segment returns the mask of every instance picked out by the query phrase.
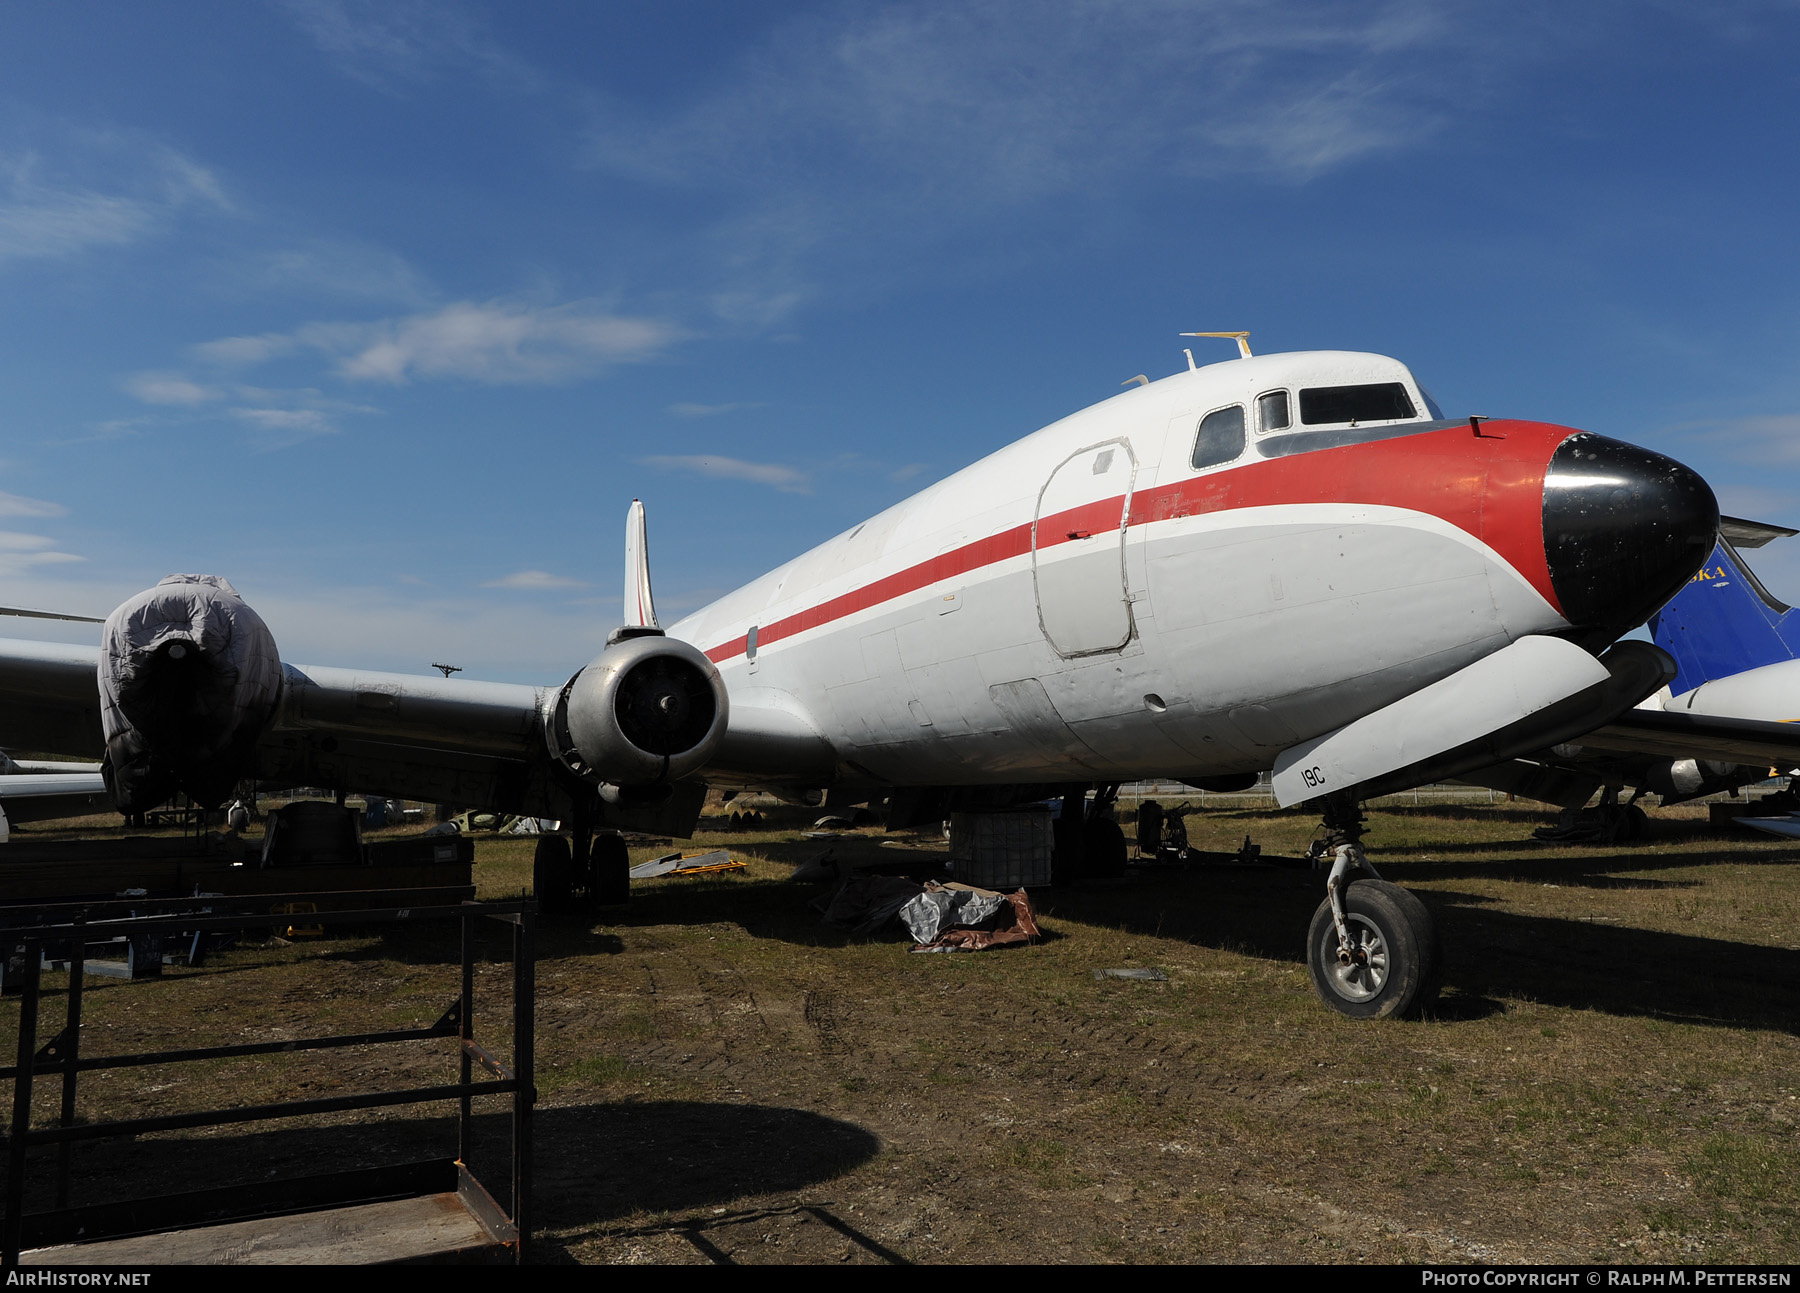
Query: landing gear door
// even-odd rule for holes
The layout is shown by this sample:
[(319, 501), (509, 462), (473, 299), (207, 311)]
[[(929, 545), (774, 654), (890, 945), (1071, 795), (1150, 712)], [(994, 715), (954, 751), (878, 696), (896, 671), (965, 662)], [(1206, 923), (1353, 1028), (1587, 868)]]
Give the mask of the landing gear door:
[(1137, 466), (1130, 442), (1121, 437), (1080, 449), (1058, 465), (1040, 491), (1032, 533), (1033, 571), (1041, 630), (1052, 647), (1065, 659), (1123, 649), (1135, 633), (1124, 563), (1124, 542)]

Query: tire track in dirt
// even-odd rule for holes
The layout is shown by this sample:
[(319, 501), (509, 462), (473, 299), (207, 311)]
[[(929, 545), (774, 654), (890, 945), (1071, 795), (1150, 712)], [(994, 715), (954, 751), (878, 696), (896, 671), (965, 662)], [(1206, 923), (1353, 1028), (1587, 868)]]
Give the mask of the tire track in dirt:
[(850, 1049), (841, 1036), (838, 1025), (836, 1001), (833, 995), (821, 988), (806, 991), (803, 1009), (804, 1018), (815, 1034), (821, 1057), (836, 1058), (848, 1054)]
[[(778, 993), (759, 987), (730, 955), (715, 945), (670, 940), (642, 930), (634, 932), (627, 969), (656, 1015), (655, 1036), (642, 1041), (601, 1032), (602, 1043), (621, 1058), (670, 1073), (751, 1089), (765, 1085), (777, 1068), (787, 1080), (807, 1079), (806, 1068), (818, 1065), (834, 1078), (860, 1054), (846, 1037), (841, 1006), (829, 988), (794, 985)], [(982, 1082), (1087, 1098), (1125, 1092), (1154, 1103), (1176, 1105), (1225, 1098), (1275, 1109), (1297, 1102), (1308, 1088), (1252, 1066), (1239, 1070), (1218, 1064), (1209, 1045), (1107, 1020), (1079, 1021), (1042, 1008), (1015, 1013), (972, 992), (958, 992), (935, 1003), (947, 1012), (935, 1026), (919, 1020), (918, 1035), (980, 1037), (966, 1061)]]
[(635, 956), (625, 968), (642, 977), (642, 991), (657, 1018), (656, 1036), (641, 1043), (615, 1034), (604, 1039), (609, 1049), (634, 1062), (737, 1085), (766, 1069), (770, 1052), (781, 1052), (795, 1058), (830, 1052), (814, 1021), (813, 994), (796, 989), (782, 995), (758, 990), (740, 965), (720, 949), (670, 941), (647, 931), (637, 931), (632, 940)]

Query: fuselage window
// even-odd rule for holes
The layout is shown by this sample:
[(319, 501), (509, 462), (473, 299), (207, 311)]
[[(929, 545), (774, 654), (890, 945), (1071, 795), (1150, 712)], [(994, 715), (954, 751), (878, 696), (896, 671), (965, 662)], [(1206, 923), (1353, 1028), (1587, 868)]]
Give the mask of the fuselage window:
[(1300, 393), (1301, 421), (1306, 425), (1392, 421), (1416, 417), (1415, 409), (1403, 383), (1391, 382), (1321, 388), (1305, 388)]
[(1207, 414), (1200, 424), (1191, 460), (1193, 468), (1200, 469), (1232, 461), (1242, 454), (1246, 442), (1245, 413), (1242, 405), (1236, 405)]
[(1288, 428), (1292, 424), (1288, 391), (1280, 390), (1261, 395), (1257, 400), (1259, 432), (1264, 433)]

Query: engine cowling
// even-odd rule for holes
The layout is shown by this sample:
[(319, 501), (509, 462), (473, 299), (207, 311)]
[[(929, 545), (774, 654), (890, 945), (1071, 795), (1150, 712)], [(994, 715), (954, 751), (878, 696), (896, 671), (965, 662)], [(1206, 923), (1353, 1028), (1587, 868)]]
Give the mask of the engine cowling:
[(667, 785), (700, 768), (711, 756), (727, 730), (729, 698), (717, 668), (695, 646), (651, 632), (642, 632), (613, 642), (564, 686), (546, 718), (546, 737), (553, 755), (569, 770), (589, 782), (632, 790), (649, 790)]
[(170, 576), (116, 608), (105, 622), (98, 673), (106, 751), (102, 770), (117, 808), (126, 813), (146, 812), (181, 790), (202, 807), (216, 807), (254, 767), (254, 747), (279, 702), (282, 674), (276, 643), (265, 623), (223, 577), (191, 574)]
[(1645, 788), (1657, 794), (1663, 805), (1679, 803), (1761, 781), (1769, 775), (1770, 769), (1764, 766), (1743, 766), (1730, 763), (1687, 758), (1661, 761), (1649, 766), (1644, 777)]

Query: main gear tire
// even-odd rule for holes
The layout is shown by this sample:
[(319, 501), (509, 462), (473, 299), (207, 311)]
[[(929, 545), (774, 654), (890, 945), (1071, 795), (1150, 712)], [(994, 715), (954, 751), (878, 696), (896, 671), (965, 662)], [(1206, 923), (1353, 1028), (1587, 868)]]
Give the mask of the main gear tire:
[(610, 832), (594, 837), (590, 855), (590, 897), (595, 906), (616, 906), (628, 903), (630, 895), (630, 867), (628, 847), (622, 836)]
[(541, 914), (552, 915), (568, 910), (572, 903), (575, 876), (571, 843), (565, 835), (545, 834), (538, 837), (534, 852), (533, 875), (533, 889)]
[(1353, 881), (1343, 892), (1343, 905), (1351, 942), (1346, 955), (1342, 953), (1329, 897), (1316, 910), (1308, 932), (1308, 967), (1317, 993), (1328, 1006), (1351, 1018), (1415, 1017), (1435, 1000), (1441, 981), (1441, 955), (1433, 919), (1418, 897), (1385, 881), (1368, 879)]

